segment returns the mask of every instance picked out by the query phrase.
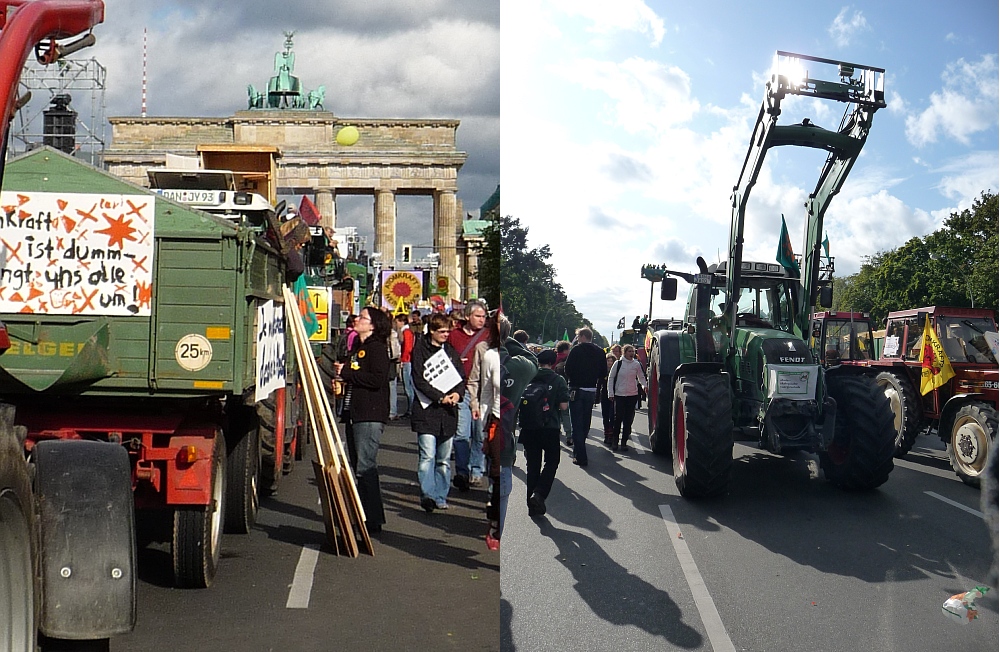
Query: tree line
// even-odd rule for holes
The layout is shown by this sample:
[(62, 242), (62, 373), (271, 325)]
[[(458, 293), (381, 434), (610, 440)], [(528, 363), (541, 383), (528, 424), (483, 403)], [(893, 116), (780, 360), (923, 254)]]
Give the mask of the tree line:
[[(528, 229), (515, 217), (496, 215), (490, 216), (490, 223), (484, 231), (484, 248), (480, 259), (491, 263), (481, 264), (478, 277), (481, 296), (485, 297), (491, 307), (499, 305), (501, 294), (504, 312), (516, 328), (527, 331), (531, 342), (559, 340), (565, 335), (572, 339), (575, 329), (584, 326), (593, 327), (592, 323), (579, 312), (556, 278), (557, 272), (549, 262), (551, 251), (548, 245), (534, 248), (528, 248)], [(606, 345), (606, 339), (595, 330), (595, 343)]]
[(972, 208), (953, 213), (945, 220), (942, 228), (922, 237), (914, 237), (900, 247), (866, 257), (858, 273), (834, 280), (834, 295), (833, 310), (869, 312), (874, 324), (882, 324), (890, 311), (938, 305), (965, 307), (988, 308), (996, 313), (998, 305), (998, 261), (1000, 254), (998, 243), (998, 194), (986, 191), (973, 202)]

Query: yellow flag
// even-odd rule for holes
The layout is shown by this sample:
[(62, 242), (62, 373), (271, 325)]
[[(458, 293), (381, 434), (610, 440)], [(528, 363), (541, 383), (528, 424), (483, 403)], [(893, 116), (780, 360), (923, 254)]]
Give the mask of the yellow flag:
[(927, 316), (922, 341), (922, 358), (920, 392), (924, 395), (944, 384), (955, 375), (951, 364), (941, 344), (932, 327)]

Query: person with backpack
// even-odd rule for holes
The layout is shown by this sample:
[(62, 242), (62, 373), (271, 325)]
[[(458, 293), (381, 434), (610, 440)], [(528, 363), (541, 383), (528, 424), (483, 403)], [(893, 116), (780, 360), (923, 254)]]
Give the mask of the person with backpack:
[(611, 451), (630, 451), (627, 443), (631, 433), (631, 427), (635, 416), (636, 404), (647, 382), (641, 363), (635, 359), (635, 348), (631, 345), (626, 345), (623, 351), (624, 357), (614, 363), (608, 373), (608, 396), (614, 403), (614, 428), (611, 438)]
[[(485, 468), (485, 458), (482, 452), (483, 434), (482, 423), (472, 418), (471, 403), (471, 394), (466, 390), (459, 406), (457, 430), (454, 435), (455, 467), (454, 485), (461, 491), (468, 491), (470, 487), (482, 487)], [(475, 300), (465, 305), (464, 318), (450, 332), (447, 340), (453, 350), (458, 351), (463, 367), (463, 376), (468, 379), (474, 359), (474, 350), (477, 343), (486, 339), (487, 333), (484, 329), (487, 313), (484, 303)]]
[(519, 412), (521, 430), (520, 441), (525, 450), (527, 502), (530, 517), (543, 516), (546, 512), (545, 500), (549, 495), (559, 462), (560, 446), (560, 414), (569, 409), (569, 389), (566, 381), (553, 370), (556, 360), (556, 352), (547, 349), (538, 355), (539, 370), (523, 392)]
[(593, 407), (597, 398), (597, 385), (601, 378), (607, 375), (606, 354), (602, 348), (593, 343), (593, 332), (588, 326), (577, 330), (576, 336), (578, 343), (571, 350), (566, 362), (566, 370), (570, 388), (570, 408), (572, 424), (574, 451), (574, 464), (585, 468), (588, 464), (586, 441), (591, 426)]
[(503, 532), (509, 496), (512, 491), (512, 472), (516, 457), (515, 425), (521, 397), (524, 390), (537, 373), (537, 359), (528, 349), (510, 336), (512, 326), (510, 322), (502, 313), (498, 313), (500, 341), (501, 379), (500, 425), (503, 436), (503, 448), (500, 454), (501, 469), (497, 526), (494, 532), (487, 536), (487, 546), (499, 548), (499, 542)]
[[(571, 347), (570, 342), (563, 340), (558, 342), (555, 349), (557, 357), (556, 363), (553, 367), (554, 371), (568, 381), (565, 369), (566, 363)], [(572, 432), (572, 424), (568, 410), (561, 414), (561, 421), (563, 429), (563, 433), (566, 438), (567, 445), (573, 447)]]

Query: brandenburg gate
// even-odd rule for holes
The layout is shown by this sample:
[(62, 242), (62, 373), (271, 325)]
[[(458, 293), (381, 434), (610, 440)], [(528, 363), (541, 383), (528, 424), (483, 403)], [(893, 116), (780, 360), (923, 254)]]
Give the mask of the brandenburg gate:
[[(105, 151), (105, 166), (110, 173), (142, 186), (148, 186), (147, 169), (165, 166), (167, 154), (193, 156), (199, 145), (229, 145), (238, 148), (253, 146), (278, 148), (277, 187), (279, 195), (312, 195), (324, 225), (336, 228), (336, 200), (339, 195), (374, 195), (374, 252), (379, 253), (385, 268), (396, 264), (396, 197), (402, 195), (433, 196), (433, 248), (440, 256), (439, 275), (462, 281), (462, 297), (452, 281), (449, 296), (463, 301), (476, 284), (470, 273), (476, 268), (477, 248), (472, 237), (464, 241), (461, 203), (456, 198), (458, 173), (468, 156), (455, 148), (459, 120), (341, 118), (323, 109), (324, 89), (303, 93), (296, 77), (289, 75), (294, 65), (291, 34), (286, 33), (285, 52), (276, 53), (276, 75), (272, 77), (266, 95), (249, 86), (248, 109), (223, 118), (175, 117), (112, 117), (112, 144)], [(344, 138), (340, 131), (348, 126), (357, 129), (356, 138)]]

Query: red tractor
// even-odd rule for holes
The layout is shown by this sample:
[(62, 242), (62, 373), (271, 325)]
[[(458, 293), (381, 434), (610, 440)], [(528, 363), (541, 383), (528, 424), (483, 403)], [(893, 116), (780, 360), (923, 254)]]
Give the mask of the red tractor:
[[(932, 306), (893, 312), (887, 318), (884, 343), (879, 359), (865, 362), (890, 401), (896, 416), (897, 436), (896, 456), (901, 457), (908, 452), (919, 434), (935, 429), (943, 442), (947, 445), (952, 466), (964, 483), (978, 487), (990, 449), (995, 446), (998, 423), (997, 327), (992, 310), (983, 309)], [(928, 316), (955, 374), (941, 386), (921, 396), (922, 336)]]
[(868, 313), (824, 311), (812, 314), (809, 344), (814, 356), (826, 367), (839, 365), (866, 366), (878, 356), (870, 320)]

